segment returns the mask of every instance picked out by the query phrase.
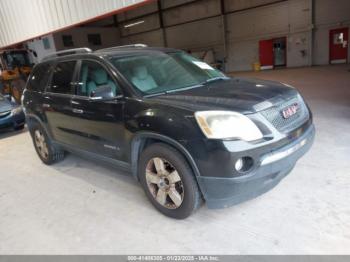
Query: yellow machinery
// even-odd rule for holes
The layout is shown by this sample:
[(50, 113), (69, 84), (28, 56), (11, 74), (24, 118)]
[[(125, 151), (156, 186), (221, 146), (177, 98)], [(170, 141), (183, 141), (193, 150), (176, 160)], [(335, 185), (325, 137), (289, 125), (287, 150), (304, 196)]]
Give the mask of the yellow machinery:
[(13, 49), (7, 50), (0, 51), (0, 91), (4, 94), (9, 94), (15, 99), (17, 103), (20, 103), (21, 96), (27, 79), (31, 71), (32, 67), (30, 63), (27, 50), (22, 49)]

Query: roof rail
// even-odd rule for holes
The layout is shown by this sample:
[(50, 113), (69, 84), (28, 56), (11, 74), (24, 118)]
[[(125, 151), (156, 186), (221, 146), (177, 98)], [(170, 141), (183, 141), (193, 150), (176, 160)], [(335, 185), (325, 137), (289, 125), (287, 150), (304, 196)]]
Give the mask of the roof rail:
[(56, 52), (48, 55), (42, 59), (42, 61), (46, 61), (52, 58), (62, 56), (74, 54), (90, 53), (93, 51), (89, 48), (75, 48), (73, 49), (69, 49)]
[(139, 43), (135, 44), (133, 44), (127, 45), (117, 46), (106, 48), (96, 50), (95, 52), (107, 51), (111, 51), (116, 49), (131, 48), (138, 48), (149, 47), (145, 44)]

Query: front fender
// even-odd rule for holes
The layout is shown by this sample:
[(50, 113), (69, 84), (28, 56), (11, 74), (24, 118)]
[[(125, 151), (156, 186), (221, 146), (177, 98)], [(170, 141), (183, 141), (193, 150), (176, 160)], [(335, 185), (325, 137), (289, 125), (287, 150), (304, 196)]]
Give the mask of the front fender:
[(157, 106), (146, 104), (142, 104), (143, 109), (140, 110), (141, 105), (136, 103), (128, 106), (126, 109), (126, 117), (125, 119), (126, 127), (130, 132), (135, 133), (140, 131), (144, 131), (156, 133), (164, 135), (178, 141), (181, 140), (188, 140), (197, 139), (203, 135), (195, 120), (193, 112), (191, 112), (174, 108), (157, 105)]

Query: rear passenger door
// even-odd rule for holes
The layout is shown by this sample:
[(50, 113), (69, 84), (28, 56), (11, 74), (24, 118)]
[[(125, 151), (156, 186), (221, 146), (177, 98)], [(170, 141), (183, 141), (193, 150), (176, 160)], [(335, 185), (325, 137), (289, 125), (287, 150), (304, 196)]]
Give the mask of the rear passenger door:
[(54, 139), (55, 140), (61, 143), (68, 144), (68, 145), (74, 143), (75, 136), (74, 131), (76, 128), (76, 124), (74, 121), (74, 113), (71, 104), (71, 100), (75, 93), (75, 82), (77, 61), (65, 61), (63, 62), (59, 62), (53, 66), (52, 74), (50, 83), (47, 87), (46, 91), (43, 96), (43, 102), (42, 106), (48, 123), (49, 128)]

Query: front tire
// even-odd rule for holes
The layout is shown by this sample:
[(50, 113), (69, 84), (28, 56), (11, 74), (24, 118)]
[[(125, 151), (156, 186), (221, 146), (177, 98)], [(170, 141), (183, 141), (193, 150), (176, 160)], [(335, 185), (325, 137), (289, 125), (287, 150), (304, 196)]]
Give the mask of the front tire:
[(64, 159), (64, 151), (54, 146), (51, 140), (46, 133), (44, 129), (41, 125), (35, 123), (30, 127), (30, 131), (35, 149), (39, 157), (42, 161), (44, 164), (49, 165), (56, 163)]
[(157, 143), (151, 145), (144, 150), (141, 154), (139, 163), (138, 174), (141, 183), (147, 196), (153, 205), (162, 213), (167, 216), (178, 219), (184, 219), (193, 213), (200, 205), (202, 201), (201, 193), (199, 189), (193, 173), (185, 158), (175, 149), (163, 143)]

